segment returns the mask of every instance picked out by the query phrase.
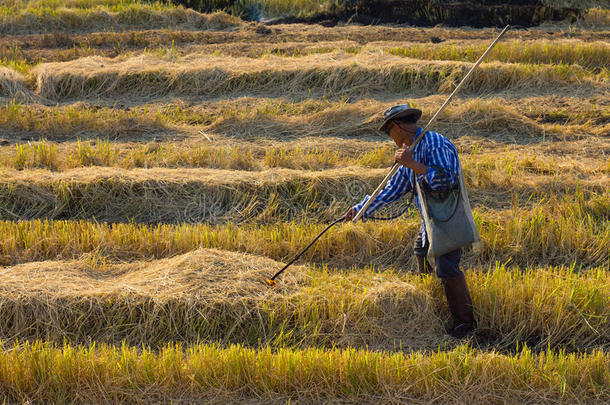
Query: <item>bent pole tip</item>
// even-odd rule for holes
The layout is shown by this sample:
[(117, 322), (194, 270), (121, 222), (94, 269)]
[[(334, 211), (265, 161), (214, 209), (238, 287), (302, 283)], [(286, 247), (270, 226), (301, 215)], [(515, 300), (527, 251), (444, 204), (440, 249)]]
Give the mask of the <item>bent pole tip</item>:
[(265, 281), (268, 286), (273, 287), (277, 286), (277, 284), (275, 280), (268, 278), (266, 278)]

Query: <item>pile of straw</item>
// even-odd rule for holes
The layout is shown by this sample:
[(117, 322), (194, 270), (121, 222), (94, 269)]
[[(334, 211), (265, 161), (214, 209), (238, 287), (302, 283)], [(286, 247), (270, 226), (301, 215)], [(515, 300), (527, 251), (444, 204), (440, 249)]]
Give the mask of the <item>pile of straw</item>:
[(105, 264), (92, 260), (95, 256), (89, 255), (77, 261), (28, 263), (4, 269), (0, 274), (0, 312), (5, 320), (0, 328), (0, 336), (19, 339), (42, 338), (58, 342), (64, 337), (74, 342), (94, 341), (117, 343), (124, 339), (131, 344), (161, 345), (170, 340), (196, 341), (200, 339), (257, 344), (318, 343), (324, 345), (366, 345), (388, 348), (402, 339), (405, 346), (438, 343), (442, 336), (442, 326), (430, 295), (406, 282), (398, 280), (371, 280), (372, 288), (348, 288), (352, 281), (337, 277), (335, 285), (318, 285), (304, 267), (296, 266), (283, 276), (279, 288), (269, 288), (263, 280), (281, 267), (281, 263), (260, 257), (211, 249), (200, 249), (187, 254), (151, 262), (135, 262), (124, 264)]
[(90, 9), (66, 8), (60, 8), (51, 11), (43, 8), (39, 10), (27, 8), (8, 15), (0, 16), (0, 34), (26, 34), (45, 33), (51, 31), (70, 31), (89, 32), (111, 30), (155, 29), (168, 27), (192, 30), (221, 30), (238, 27), (244, 23), (240, 19), (221, 12), (210, 14), (202, 14), (187, 8), (166, 7), (158, 8), (145, 5), (132, 4), (125, 6), (117, 11), (111, 11), (101, 6)]
[(13, 70), (5, 67), (0, 66), (0, 99), (14, 100), (22, 102), (27, 102), (31, 101), (35, 98), (31, 91), (27, 87), (26, 79), (21, 75)]
[[(327, 221), (359, 202), (381, 181), (387, 170), (353, 166), (317, 171), (307, 171), (280, 168), (252, 171), (194, 168), (169, 169), (165, 168), (135, 169), (130, 170), (95, 166), (62, 171), (0, 169), (0, 218), (13, 220), (39, 218), (64, 219), (96, 219), (101, 221), (120, 222), (134, 221), (146, 223), (163, 222), (198, 222), (221, 223), (228, 221), (242, 222), (273, 223), (286, 220)], [(560, 177), (553, 173), (525, 173), (513, 168), (496, 168), (489, 161), (466, 172), (471, 186), (471, 197), (475, 206), (500, 210), (511, 206), (511, 200), (519, 197), (530, 200), (530, 204), (543, 200), (545, 195), (560, 199), (578, 189), (587, 195), (596, 194), (603, 196), (610, 179), (593, 175), (587, 179), (572, 179), (568, 173)]]
[[(87, 97), (91, 98), (126, 97), (138, 99), (170, 95), (209, 97), (246, 92), (297, 97), (313, 92), (337, 96), (342, 95), (361, 98), (379, 92), (450, 92), (472, 64), (452, 61), (421, 61), (390, 55), (381, 51), (348, 56), (344, 52), (293, 58), (269, 56), (260, 59), (220, 57), (205, 55), (188, 55), (173, 62), (146, 55), (111, 59), (102, 57), (87, 57), (67, 62), (42, 64), (33, 69), (32, 73), (36, 79), (38, 95), (49, 99), (58, 100)], [(593, 74), (578, 66), (529, 65), (494, 62), (481, 65), (473, 74), (463, 90), (479, 93), (529, 89), (544, 93), (564, 86), (572, 92), (592, 94), (602, 92), (608, 88), (607, 73)]]

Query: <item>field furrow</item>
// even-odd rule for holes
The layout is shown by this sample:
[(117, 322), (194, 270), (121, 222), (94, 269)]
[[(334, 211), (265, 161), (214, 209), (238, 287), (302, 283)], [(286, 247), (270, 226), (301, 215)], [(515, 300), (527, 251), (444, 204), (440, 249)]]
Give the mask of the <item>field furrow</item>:
[[(208, 101), (169, 98), (152, 102), (129, 103), (107, 102), (79, 102), (58, 106), (22, 103), (13, 99), (0, 105), (0, 137), (9, 142), (44, 139), (58, 141), (94, 138), (107, 138), (114, 141), (144, 141), (167, 139), (175, 140), (189, 138), (212, 146), (221, 137), (223, 144), (230, 139), (243, 140), (266, 139), (294, 141), (308, 137), (340, 137), (351, 140), (366, 140), (389, 141), (388, 137), (377, 132), (380, 122), (379, 113), (395, 103), (396, 99), (380, 101), (368, 98), (358, 101), (345, 98), (320, 100), (311, 98), (296, 102), (285, 98), (268, 98), (240, 97), (235, 99)], [(610, 136), (610, 105), (604, 96), (591, 97), (587, 100), (574, 96), (523, 97), (515, 94), (507, 97), (482, 97), (457, 99), (455, 106), (448, 107), (441, 118), (436, 121), (434, 129), (455, 141), (463, 136), (506, 143), (535, 143), (547, 141), (583, 139), (591, 136), (606, 137)], [(431, 117), (444, 100), (441, 96), (409, 97), (422, 111), (424, 121)]]
[[(180, 36), (189, 33), (172, 33), (154, 32), (146, 33), (132, 32), (131, 35), (111, 36), (100, 34), (82, 37), (56, 33), (52, 35), (37, 36), (16, 36), (8, 38), (0, 49), (0, 63), (12, 67), (21, 72), (27, 72), (36, 64), (48, 62), (63, 62), (90, 56), (116, 57), (127, 52), (136, 55), (140, 53), (161, 56), (182, 57), (192, 54), (219, 56), (260, 58), (269, 55), (288, 57), (301, 57), (314, 54), (344, 53), (350, 55), (382, 51), (392, 55), (425, 60), (451, 60), (475, 62), (488, 46), (487, 41), (453, 39), (437, 43), (405, 41), (385, 40), (365, 42), (352, 40), (297, 42), (284, 41), (280, 42), (210, 42), (209, 38), (203, 38), (199, 41), (187, 41)], [(610, 47), (606, 41), (591, 41), (579, 39), (558, 39), (551, 40), (514, 40), (497, 44), (485, 60), (512, 63), (579, 65), (591, 72), (598, 72), (607, 69), (607, 61), (610, 56)]]
[[(443, 320), (447, 316), (439, 283), (432, 276), (422, 277), (402, 272), (355, 269), (347, 271), (321, 270), (298, 266), (285, 275), (280, 288), (271, 290), (262, 280), (280, 267), (280, 263), (260, 257), (211, 249), (200, 249), (167, 259), (119, 264), (110, 263), (94, 255), (84, 255), (80, 260), (31, 263), (5, 268), (0, 277), (0, 307), (5, 321), (0, 328), (1, 334), (18, 340), (44, 338), (57, 343), (66, 338), (73, 343), (84, 343), (89, 339), (109, 343), (145, 344), (159, 348), (167, 342), (177, 340), (194, 343), (198, 340), (254, 345), (293, 346), (352, 346), (391, 350), (398, 346), (404, 349), (432, 349), (443, 342)], [(490, 272), (472, 269), (468, 273), (472, 294), (477, 306), (481, 342), (500, 348), (517, 341), (525, 341), (532, 347), (583, 349), (610, 346), (609, 277), (600, 267), (579, 275), (569, 268), (534, 268), (517, 275), (501, 266)]]
[[(345, 167), (320, 171), (306, 171), (278, 168), (257, 171), (187, 168), (172, 169), (158, 168), (125, 170), (116, 168), (86, 167), (57, 173), (47, 170), (27, 171), (3, 170), (0, 182), (0, 218), (11, 219), (50, 218), (83, 218), (114, 222), (170, 222), (193, 221), (214, 222), (231, 220), (240, 222), (306, 219), (313, 221), (332, 218), (363, 199), (385, 176), (387, 169), (372, 169), (357, 167)], [(526, 206), (548, 199), (562, 199), (575, 193), (584, 195), (587, 200), (596, 195), (605, 200), (604, 194), (610, 187), (610, 178), (606, 175), (594, 173), (590, 176), (536, 171), (528, 172), (526, 165), (514, 168), (506, 167), (513, 162), (509, 156), (504, 166), (477, 165), (464, 171), (469, 180), (470, 193), (475, 208), (492, 209), (506, 209), (522, 200), (528, 202)]]
[[(67, 62), (42, 64), (31, 70), (36, 82), (36, 94), (45, 99), (57, 101), (81, 98), (143, 98), (171, 96), (197, 96), (205, 99), (243, 93), (302, 98), (313, 93), (321, 96), (361, 98), (383, 92), (397, 93), (406, 91), (431, 94), (451, 91), (470, 66), (462, 62), (446, 61), (418, 61), (386, 54), (373, 53), (351, 56), (343, 54), (310, 55), (299, 58), (290, 58), (271, 56), (262, 59), (186, 56), (172, 62), (151, 56), (112, 59), (100, 57), (89, 57)], [(608, 91), (608, 72), (590, 73), (581, 67), (572, 65), (563, 66), (523, 64), (507, 64), (493, 61), (480, 67), (465, 86), (464, 92), (496, 92), (527, 89), (536, 94), (548, 94), (549, 88), (564, 88), (567, 93), (603, 94)]]

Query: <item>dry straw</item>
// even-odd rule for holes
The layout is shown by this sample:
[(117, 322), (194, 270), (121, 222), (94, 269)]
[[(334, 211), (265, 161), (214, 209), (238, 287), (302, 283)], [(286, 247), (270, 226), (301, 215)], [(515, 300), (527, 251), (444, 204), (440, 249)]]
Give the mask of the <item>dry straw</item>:
[[(6, 130), (9, 139), (28, 137), (59, 141), (106, 137), (110, 140), (138, 140), (189, 138), (196, 142), (202, 140), (201, 130), (208, 135), (207, 141), (220, 136), (235, 139), (292, 141), (315, 137), (324, 142), (321, 138), (340, 137), (344, 139), (390, 140), (378, 132), (380, 113), (393, 103), (366, 99), (353, 102), (309, 99), (301, 102), (264, 98), (241, 97), (235, 100), (210, 101), (191, 106), (179, 103), (133, 106), (126, 110), (99, 106), (80, 101), (66, 106), (49, 107), (36, 104), (23, 104), (12, 100), (0, 107), (0, 127)], [(504, 142), (527, 143), (558, 139), (565, 140), (592, 136), (603, 136), (610, 133), (610, 116), (599, 105), (604, 103), (603, 96), (586, 103), (575, 97), (519, 97), (517, 102), (507, 97), (466, 99), (447, 109), (434, 129), (454, 140), (462, 136), (477, 136)], [(424, 118), (433, 113), (439, 102), (438, 95), (412, 99), (424, 111)], [(225, 144), (224, 142), (206, 142), (203, 146)], [(345, 148), (351, 147), (344, 142)]]
[(39, 217), (64, 218), (92, 217), (113, 222), (131, 219), (140, 222), (194, 222), (205, 221), (222, 222), (228, 220), (254, 222), (273, 222), (280, 218), (291, 219), (305, 214), (302, 210), (307, 207), (307, 212), (315, 217), (326, 216), (343, 208), (357, 196), (349, 197), (347, 183), (357, 181), (367, 186), (379, 177), (379, 173), (367, 173), (362, 168), (350, 167), (320, 172), (304, 172), (286, 169), (272, 169), (255, 172), (203, 169), (166, 169), (160, 168), (125, 170), (109, 168), (92, 167), (57, 173), (42, 171), (14, 171), (0, 183), (2, 207), (23, 219)]
[(109, 7), (101, 5), (90, 8), (71, 8), (61, 7), (53, 9), (44, 6), (20, 7), (0, 9), (0, 34), (32, 34), (56, 31), (75, 31), (84, 32), (113, 30), (156, 29), (169, 27), (190, 30), (220, 30), (237, 28), (244, 24), (240, 19), (221, 12), (210, 14), (202, 14), (188, 8), (173, 7), (160, 3), (141, 4), (136, 2), (128, 2)]
[[(163, 168), (135, 169), (128, 170), (96, 166), (57, 172), (42, 170), (1, 170), (3, 177), (0, 181), (0, 206), (3, 210), (1, 216), (8, 219), (53, 218), (59, 219), (82, 218), (116, 222), (134, 221), (141, 222), (196, 222), (219, 223), (230, 221), (241, 223), (268, 223), (289, 220), (327, 221), (363, 199), (368, 189), (383, 176), (383, 170), (355, 166), (317, 171), (307, 171), (277, 168), (254, 171), (188, 168), (172, 169)], [(471, 192), (475, 207), (500, 210), (506, 208), (514, 198), (529, 199), (531, 203), (549, 198), (562, 198), (577, 189), (588, 197), (605, 191), (610, 180), (605, 176), (576, 181), (569, 173), (561, 175), (561, 184), (557, 183), (558, 173), (528, 172), (527, 162), (516, 165), (509, 156), (504, 167), (478, 162), (465, 173), (474, 184)], [(48, 148), (41, 158), (53, 162), (54, 149)]]
[[(301, 267), (282, 280), (278, 288), (269, 288), (263, 281), (280, 263), (261, 257), (210, 249), (199, 249), (190, 253), (166, 259), (118, 264), (104, 261), (103, 257), (95, 254), (85, 255), (78, 260), (29, 263), (3, 269), (0, 275), (0, 308), (5, 320), (0, 327), (0, 336), (22, 339), (44, 338), (58, 343), (64, 338), (72, 342), (85, 342), (89, 339), (99, 342), (118, 343), (123, 340), (130, 344), (159, 346), (175, 340), (194, 342), (199, 340), (277, 346), (355, 346), (386, 350), (449, 347), (456, 343), (444, 336), (443, 323), (449, 318), (440, 284), (434, 275), (423, 277), (389, 271), (377, 272), (370, 268), (341, 271), (326, 268), (319, 270)], [(500, 348), (514, 347), (520, 341), (539, 348), (549, 346), (576, 349), (607, 347), (610, 343), (609, 279), (602, 267), (579, 274), (568, 268), (536, 268), (521, 270), (497, 266), (484, 271), (467, 271), (479, 326), (476, 334)]]
[[(271, 56), (259, 59), (218, 57), (189, 55), (172, 62), (148, 56), (110, 58), (88, 57), (68, 62), (43, 64), (31, 70), (37, 82), (37, 91), (40, 96), (54, 100), (69, 98), (126, 96), (144, 98), (168, 95), (193, 95), (209, 97), (245, 91), (288, 96), (310, 91), (326, 93), (364, 96), (376, 92), (402, 92), (409, 90), (449, 92), (470, 65), (460, 62), (440, 61), (426, 62), (398, 57), (377, 52), (350, 56), (344, 54), (312, 55), (301, 58), (286, 58)], [(465, 89), (476, 92), (527, 89), (539, 89), (558, 86), (580, 91), (599, 92), (607, 88), (607, 73), (592, 74), (577, 66), (528, 65), (493, 62), (482, 66), (473, 76)]]
[[(255, 110), (220, 118), (207, 127), (206, 131), (234, 137), (244, 137), (248, 139), (263, 137), (269, 138), (292, 139), (315, 136), (335, 136), (370, 139), (376, 137), (379, 124), (379, 113), (392, 103), (381, 103), (370, 100), (363, 100), (355, 103), (334, 105), (321, 111), (305, 115), (274, 115), (262, 110)], [(501, 98), (489, 100), (477, 99), (465, 101), (454, 107), (448, 109), (443, 118), (436, 123), (435, 130), (442, 132), (451, 138), (467, 135), (484, 135), (489, 138), (506, 140), (507, 136), (524, 143), (544, 136), (554, 137), (574, 136), (574, 131), (558, 127), (544, 126), (525, 116), (514, 107), (503, 103)], [(423, 98), (420, 104), (425, 116), (433, 113), (437, 103)], [(586, 131), (590, 133), (598, 133), (598, 127), (591, 125)]]
[(8, 68), (0, 66), (0, 99), (16, 100), (26, 102), (32, 101), (35, 97), (28, 88), (26, 79), (18, 73)]
[(21, 339), (44, 338), (58, 342), (63, 337), (82, 342), (88, 339), (116, 343), (124, 339), (131, 344), (150, 344), (155, 346), (177, 339), (193, 342), (199, 339), (241, 343), (283, 345), (290, 344), (355, 345), (390, 349), (395, 341), (404, 340), (404, 347), (438, 344), (442, 335), (442, 327), (429, 294), (419, 290), (411, 283), (392, 278), (373, 282), (369, 289), (355, 283), (356, 279), (332, 276), (332, 284), (320, 279), (320, 275), (309, 275), (306, 268), (299, 268), (275, 289), (268, 288), (263, 281), (270, 271), (279, 267), (280, 263), (259, 257), (210, 249), (200, 249), (182, 256), (150, 262), (136, 262), (128, 264), (109, 264), (94, 255), (86, 255), (80, 261), (31, 263), (5, 269), (1, 276), (0, 309), (10, 321), (0, 335)]

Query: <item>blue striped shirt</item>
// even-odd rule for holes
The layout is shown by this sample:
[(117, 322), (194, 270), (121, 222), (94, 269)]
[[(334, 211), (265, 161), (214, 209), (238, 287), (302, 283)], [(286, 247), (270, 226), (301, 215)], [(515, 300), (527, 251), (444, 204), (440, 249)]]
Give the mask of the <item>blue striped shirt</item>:
[[(460, 171), (460, 164), (457, 149), (449, 139), (433, 131), (427, 131), (422, 139), (414, 149), (413, 156), (415, 160), (429, 167), (428, 171), (424, 174), (416, 176), (418, 181), (425, 179), (432, 190), (443, 190), (447, 185), (447, 178), (452, 185), (458, 184), (458, 175)], [(395, 201), (413, 189), (414, 185), (414, 170), (401, 165), (398, 170), (392, 177), (384, 188), (371, 204), (363, 215), (363, 219), (371, 215), (378, 209), (387, 204)], [(358, 212), (369, 199), (371, 195), (367, 195), (363, 201), (353, 207)], [(420, 202), (416, 192), (415, 198), (417, 206), (421, 214)], [(426, 234), (424, 222), (422, 218), (421, 228), (424, 238)], [(422, 128), (418, 128), (415, 139), (421, 134)], [(435, 166), (447, 169), (443, 174)]]

